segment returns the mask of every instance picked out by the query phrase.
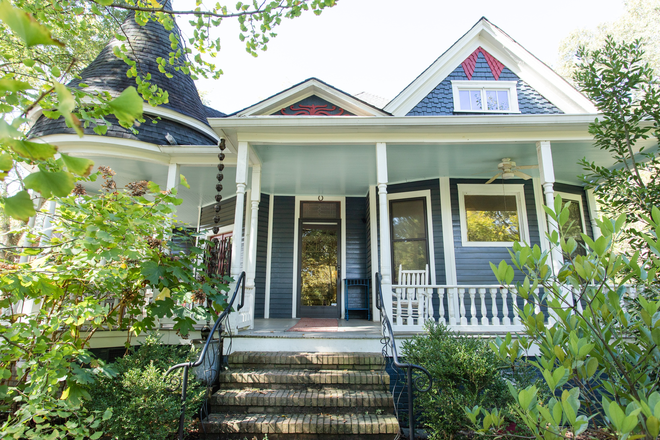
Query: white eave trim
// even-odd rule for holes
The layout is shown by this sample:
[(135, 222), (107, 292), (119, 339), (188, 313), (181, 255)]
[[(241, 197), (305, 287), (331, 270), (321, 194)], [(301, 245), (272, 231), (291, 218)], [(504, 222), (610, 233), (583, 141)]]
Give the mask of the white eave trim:
[(383, 109), (397, 116), (404, 116), (411, 110), (470, 55), (480, 46), (496, 58), (528, 84), (566, 114), (578, 114), (593, 113), (597, 111), (593, 103), (544, 63), (534, 56), (504, 32), (483, 18), (387, 105)]
[[(292, 105), (310, 96), (315, 95), (340, 107), (358, 116), (387, 116), (387, 113), (369, 105), (347, 94), (341, 92), (315, 79), (310, 79), (290, 89), (280, 93), (252, 106), (238, 112), (234, 117), (260, 116), (268, 116), (272, 118), (281, 118), (277, 115), (272, 114), (281, 109)], [(208, 120), (211, 123), (216, 120), (225, 118), (215, 118)], [(281, 115), (282, 118), (290, 118), (291, 116)], [(337, 116), (343, 118), (350, 116)]]

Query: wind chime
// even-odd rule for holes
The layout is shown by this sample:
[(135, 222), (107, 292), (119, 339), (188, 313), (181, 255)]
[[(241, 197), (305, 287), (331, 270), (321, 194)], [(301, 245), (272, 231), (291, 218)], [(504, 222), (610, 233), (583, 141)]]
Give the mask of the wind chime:
[(220, 183), (224, 177), (222, 173), (224, 169), (223, 161), (225, 157), (224, 151), (226, 147), (224, 138), (219, 142), (218, 146), (221, 151), (218, 155), (219, 162), (217, 168), (219, 172), (216, 176), (217, 182), (215, 187), (217, 192), (215, 199), (216, 200), (214, 222), (213, 233), (216, 234), (219, 232), (219, 228), (217, 225), (220, 221), (220, 217), (219, 213), (221, 209), (221, 203), (222, 197), (221, 192), (223, 188), (222, 184)]

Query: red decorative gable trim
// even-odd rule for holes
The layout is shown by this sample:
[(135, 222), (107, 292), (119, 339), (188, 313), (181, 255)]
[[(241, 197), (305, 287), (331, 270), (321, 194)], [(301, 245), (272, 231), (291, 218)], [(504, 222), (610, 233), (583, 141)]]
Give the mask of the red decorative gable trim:
[(496, 81), (498, 80), (501, 73), (504, 67), (504, 65), (482, 48), (478, 47), (471, 55), (467, 57), (461, 65), (469, 80), (471, 80), (472, 76), (474, 72), (479, 53), (481, 52), (486, 60)]
[(344, 114), (344, 110), (335, 106), (330, 107), (327, 105), (306, 105), (300, 104), (298, 105), (293, 105), (288, 108), (281, 109), (280, 113), (283, 115), (298, 115), (331, 116), (336, 116)]

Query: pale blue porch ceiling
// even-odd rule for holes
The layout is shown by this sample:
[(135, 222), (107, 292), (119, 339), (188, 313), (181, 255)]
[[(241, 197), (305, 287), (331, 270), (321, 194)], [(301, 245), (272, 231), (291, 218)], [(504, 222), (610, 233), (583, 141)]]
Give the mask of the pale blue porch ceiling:
[(364, 196), (368, 191), (369, 185), (374, 184), (376, 179), (376, 162), (375, 145), (253, 145), (254, 149), (263, 163), (261, 180), (262, 192), (284, 195), (335, 195)]

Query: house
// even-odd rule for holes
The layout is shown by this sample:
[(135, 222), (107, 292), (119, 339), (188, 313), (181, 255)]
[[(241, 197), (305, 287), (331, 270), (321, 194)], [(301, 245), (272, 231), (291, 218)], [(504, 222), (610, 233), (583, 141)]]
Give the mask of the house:
[[(541, 207), (552, 204), (557, 193), (570, 202), (575, 231), (592, 235), (597, 213), (594, 196), (580, 185), (578, 160), (584, 157), (608, 166), (608, 155), (594, 148), (588, 126), (596, 114), (594, 104), (485, 17), (479, 21), (384, 107), (367, 94), (353, 96), (313, 77), (229, 116), (202, 105), (192, 79), (172, 69), (172, 79), (159, 73), (154, 60), (169, 53), (168, 33), (153, 21), (141, 28), (129, 18), (124, 26), (139, 61), (169, 93), (169, 103), (158, 107), (144, 106), (147, 120), (160, 118), (157, 124), (144, 123), (137, 134), (116, 125), (103, 137), (91, 132), (79, 139), (61, 120), (37, 119), (31, 134), (59, 147), (60, 151), (90, 158), (117, 171), (118, 184), (145, 179), (178, 190), (183, 200), (177, 218), (196, 230), (231, 239), (231, 275), (247, 272), (247, 303), (232, 323), (244, 348), (281, 352), (294, 343), (298, 350), (381, 351), (375, 295), (376, 273), (381, 273), (385, 305), (397, 333), (419, 332), (425, 320), (443, 321), (458, 330), (478, 334), (500, 333), (521, 328), (514, 306), (523, 300), (497, 284), (488, 263), (506, 259), (513, 241), (525, 241), (547, 249), (546, 233), (553, 228)], [(304, 317), (347, 319), (355, 325), (352, 338), (300, 339), (293, 341), (282, 332), (282, 322)], [(112, 54), (113, 41), (80, 76), (92, 88), (118, 93), (133, 83), (125, 74), (125, 64)], [(411, 287), (401, 287), (406, 270), (422, 277)], [(218, 143), (225, 145), (222, 176), (218, 176)], [(179, 187), (178, 175), (185, 175), (191, 188)], [(222, 179), (221, 201), (216, 201), (218, 178)]]

